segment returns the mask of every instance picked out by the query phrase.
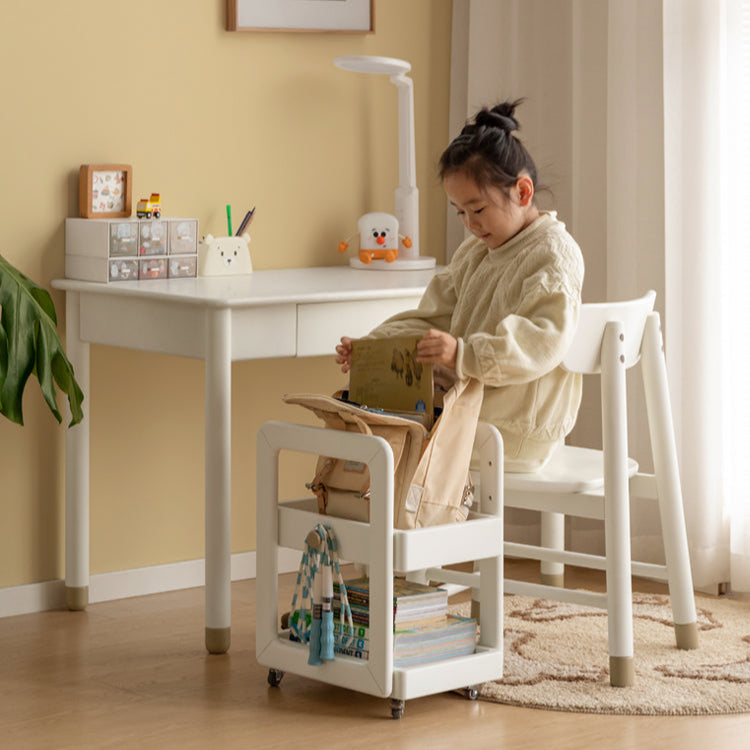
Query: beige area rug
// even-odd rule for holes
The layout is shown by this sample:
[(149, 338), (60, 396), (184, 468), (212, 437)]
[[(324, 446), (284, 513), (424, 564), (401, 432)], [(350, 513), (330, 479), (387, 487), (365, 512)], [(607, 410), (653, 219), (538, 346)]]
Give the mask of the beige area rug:
[[(612, 688), (608, 682), (607, 617), (603, 610), (521, 596), (505, 596), (504, 679), (482, 685), (479, 699), (513, 705), (574, 712), (657, 715), (688, 715), (750, 712), (750, 601), (713, 597), (697, 597), (699, 649), (688, 651), (676, 649), (672, 627), (672, 616), (668, 596), (636, 594), (634, 598), (634, 641), (635, 685), (628, 688)], [(469, 603), (452, 607), (455, 611), (468, 615)]]

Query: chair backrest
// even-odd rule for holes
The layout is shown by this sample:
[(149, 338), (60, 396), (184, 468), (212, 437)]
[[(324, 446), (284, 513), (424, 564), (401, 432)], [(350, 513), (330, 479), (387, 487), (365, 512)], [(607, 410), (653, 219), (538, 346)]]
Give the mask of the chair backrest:
[(572, 372), (587, 374), (598, 374), (601, 370), (601, 345), (605, 327), (609, 322), (618, 321), (623, 325), (625, 356), (625, 365), (629, 368), (638, 362), (646, 319), (653, 309), (656, 294), (652, 289), (639, 299), (609, 303), (590, 303), (581, 305), (578, 325), (571, 345), (562, 362), (563, 367)]

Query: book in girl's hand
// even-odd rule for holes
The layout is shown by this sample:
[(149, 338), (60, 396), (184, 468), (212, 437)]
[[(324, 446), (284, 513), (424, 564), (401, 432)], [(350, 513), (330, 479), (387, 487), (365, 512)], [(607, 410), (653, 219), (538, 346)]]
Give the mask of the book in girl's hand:
[(402, 416), (418, 416), (428, 429), (432, 427), (434, 389), (432, 365), (416, 362), (416, 349), (420, 336), (409, 336), (375, 339), (356, 339), (352, 343), (349, 395), (350, 401), (372, 408), (381, 409)]

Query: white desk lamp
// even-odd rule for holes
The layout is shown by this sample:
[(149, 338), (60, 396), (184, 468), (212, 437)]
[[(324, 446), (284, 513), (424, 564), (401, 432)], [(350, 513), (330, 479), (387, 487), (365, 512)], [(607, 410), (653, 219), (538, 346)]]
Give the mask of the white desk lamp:
[(410, 270), (431, 268), (435, 266), (435, 257), (420, 256), (419, 231), (419, 197), (416, 182), (413, 80), (405, 75), (412, 69), (410, 63), (398, 59), (373, 56), (355, 56), (336, 57), (334, 63), (338, 68), (353, 72), (383, 74), (389, 75), (391, 82), (397, 86), (399, 99), (399, 185), (395, 192), (395, 212), (401, 234), (408, 236), (412, 242), (411, 248), (401, 248), (397, 259), (390, 263), (378, 259), (366, 265), (355, 258), (350, 259), (351, 265), (358, 268), (371, 268), (395, 270)]

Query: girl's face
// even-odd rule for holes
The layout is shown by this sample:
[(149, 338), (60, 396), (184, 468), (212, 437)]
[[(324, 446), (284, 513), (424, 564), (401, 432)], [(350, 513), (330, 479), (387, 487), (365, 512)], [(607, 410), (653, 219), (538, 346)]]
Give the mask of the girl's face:
[(529, 177), (522, 175), (511, 189), (508, 195), (497, 187), (480, 188), (472, 178), (459, 171), (448, 174), (444, 179), (444, 189), (451, 203), (455, 207), (465, 226), (474, 236), (482, 240), (491, 249), (498, 248), (535, 220), (539, 214), (533, 202), (533, 183)]

